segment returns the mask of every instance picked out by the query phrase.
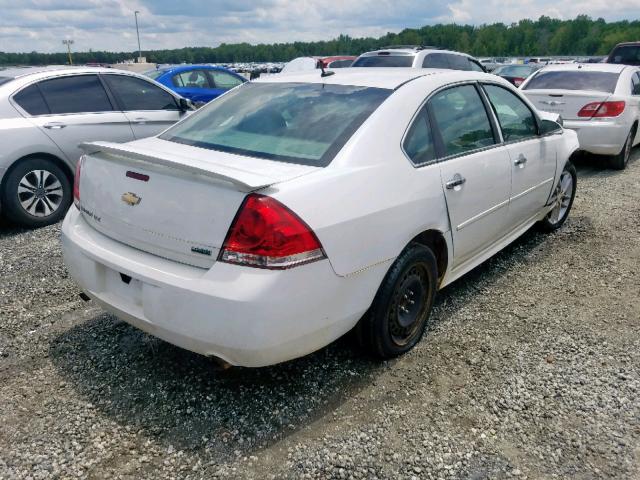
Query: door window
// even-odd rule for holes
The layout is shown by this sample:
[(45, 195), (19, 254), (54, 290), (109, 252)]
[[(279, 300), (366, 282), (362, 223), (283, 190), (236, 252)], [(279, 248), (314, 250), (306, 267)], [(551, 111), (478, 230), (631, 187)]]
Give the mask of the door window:
[(210, 70), (209, 73), (212, 79), (215, 86), (214, 88), (223, 89), (227, 90), (236, 87), (244, 82), (236, 77), (225, 72), (220, 71)]
[(110, 88), (117, 96), (125, 111), (146, 110), (177, 110), (178, 108), (175, 98), (172, 95), (148, 81), (135, 77), (124, 75), (112, 75), (105, 75), (105, 79)]
[(30, 115), (44, 115), (50, 113), (49, 109), (45, 102), (43, 97), (37, 85), (32, 85), (17, 93), (13, 98), (18, 105)]
[(501, 126), (504, 142), (533, 137), (537, 135), (537, 126), (534, 115), (525, 103), (514, 94), (504, 88), (492, 85), (485, 85), (484, 87)]
[(204, 71), (200, 70), (190, 70), (192, 71), (187, 71), (174, 75), (172, 79), (174, 86), (178, 87), (191, 88), (199, 88), (203, 89), (210, 88), (209, 82), (207, 77)]
[(435, 159), (435, 150), (427, 115), (426, 110), (424, 107), (414, 121), (409, 130), (403, 143), (403, 149), (415, 165), (421, 165)]
[(42, 81), (38, 85), (51, 114), (61, 114), (80, 113), (112, 111), (113, 108), (105, 90), (97, 76), (98, 75), (81, 75), (77, 76), (69, 76)]
[(494, 137), (492, 128), (483, 103), (475, 87), (471, 85), (465, 85), (447, 89), (436, 94), (429, 102), (429, 106), (437, 125), (437, 130), (441, 137), (445, 156), (456, 155), (492, 145), (496, 143)]

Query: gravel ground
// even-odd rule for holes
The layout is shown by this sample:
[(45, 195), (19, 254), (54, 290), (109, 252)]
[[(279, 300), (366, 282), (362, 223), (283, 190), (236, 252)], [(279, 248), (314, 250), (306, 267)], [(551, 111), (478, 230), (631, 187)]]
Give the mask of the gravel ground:
[(269, 368), (220, 370), (209, 360), (154, 339), (79, 300), (77, 288), (62, 265), (58, 225), (31, 232), (0, 224), (0, 478), (381, 478), (640, 479), (640, 272), (640, 151), (634, 151), (635, 160), (624, 173), (602, 169), (593, 157), (579, 160), (579, 188), (571, 218), (562, 230), (548, 236), (533, 231), (439, 294), (430, 331), (416, 349), (399, 360), (379, 364), (363, 357), (344, 339), (306, 358)]

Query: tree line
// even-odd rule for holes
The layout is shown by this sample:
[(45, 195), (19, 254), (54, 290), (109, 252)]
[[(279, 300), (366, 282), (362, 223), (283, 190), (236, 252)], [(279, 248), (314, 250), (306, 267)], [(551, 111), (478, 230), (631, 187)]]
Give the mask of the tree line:
[[(431, 45), (466, 52), (476, 56), (587, 55), (604, 55), (616, 44), (623, 41), (640, 40), (640, 20), (608, 22), (601, 18), (595, 20), (585, 15), (580, 15), (571, 20), (561, 20), (543, 16), (536, 20), (525, 19), (511, 24), (497, 23), (477, 26), (450, 24), (441, 24), (405, 29), (398, 33), (388, 33), (378, 38), (355, 38), (345, 35), (326, 41), (282, 43), (252, 45), (248, 43), (230, 44), (223, 43), (217, 47), (187, 47), (178, 49), (142, 51), (148, 62), (155, 63), (221, 63), (244, 62), (284, 62), (296, 57), (347, 54), (357, 55), (363, 52), (391, 45)], [(67, 63), (67, 53), (38, 53), (6, 53), (0, 51), (0, 65), (38, 65)], [(117, 63), (137, 56), (137, 51), (123, 52), (91, 51), (73, 53), (74, 63)]]

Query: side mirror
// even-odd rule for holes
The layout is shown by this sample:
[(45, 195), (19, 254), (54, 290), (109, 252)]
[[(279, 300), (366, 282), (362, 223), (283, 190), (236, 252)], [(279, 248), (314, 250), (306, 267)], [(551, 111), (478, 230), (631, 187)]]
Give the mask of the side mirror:
[(189, 111), (191, 110), (195, 110), (195, 106), (191, 100), (181, 97), (179, 99), (179, 109), (183, 112)]
[(545, 119), (542, 119), (540, 126), (540, 135), (546, 135), (554, 133), (562, 133), (562, 126), (557, 122)]

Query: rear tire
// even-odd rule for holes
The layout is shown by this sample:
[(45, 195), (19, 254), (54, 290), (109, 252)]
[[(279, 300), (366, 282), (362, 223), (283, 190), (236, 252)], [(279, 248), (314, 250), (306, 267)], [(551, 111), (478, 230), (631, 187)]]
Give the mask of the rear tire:
[(543, 231), (550, 232), (557, 230), (563, 225), (568, 217), (573, 204), (577, 187), (577, 173), (575, 167), (571, 162), (567, 162), (562, 172), (559, 180), (554, 190), (554, 206), (552, 209), (539, 224), (540, 227)]
[(28, 227), (41, 227), (58, 222), (65, 214), (71, 203), (72, 190), (70, 182), (64, 171), (51, 160), (40, 158), (31, 158), (20, 162), (9, 171), (4, 180), (1, 195), (3, 214), (12, 222)]
[(360, 321), (356, 328), (356, 334), (360, 344), (371, 354), (382, 359), (395, 357), (412, 349), (421, 338), (426, 328), (435, 297), (438, 278), (436, 257), (430, 249), (422, 245), (412, 243), (408, 246), (396, 260), (387, 273), (368, 312)]
[(618, 170), (624, 170), (629, 162), (634, 137), (635, 137), (636, 126), (634, 126), (629, 133), (626, 140), (624, 145), (620, 153), (611, 157), (610, 160), (610, 164), (611, 168)]

